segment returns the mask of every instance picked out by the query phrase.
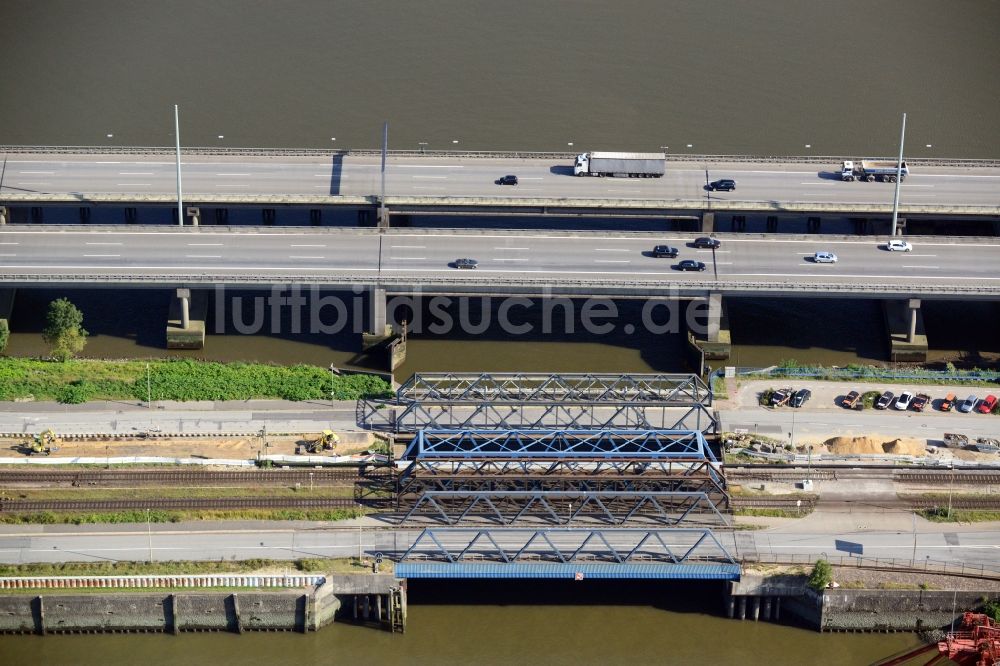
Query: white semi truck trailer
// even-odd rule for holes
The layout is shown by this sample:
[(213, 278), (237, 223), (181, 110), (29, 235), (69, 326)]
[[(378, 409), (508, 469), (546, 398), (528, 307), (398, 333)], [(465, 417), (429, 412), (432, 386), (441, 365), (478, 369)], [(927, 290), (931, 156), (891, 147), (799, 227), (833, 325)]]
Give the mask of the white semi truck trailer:
[(591, 152), (578, 155), (574, 167), (574, 176), (600, 176), (643, 178), (658, 178), (664, 176), (666, 154), (662, 153), (595, 152)]
[[(893, 161), (860, 160), (862, 161), (846, 161), (842, 162), (841, 177), (842, 181), (863, 181), (872, 182), (877, 181), (896, 183), (898, 162)], [(899, 171), (902, 181), (910, 173), (904, 160)]]

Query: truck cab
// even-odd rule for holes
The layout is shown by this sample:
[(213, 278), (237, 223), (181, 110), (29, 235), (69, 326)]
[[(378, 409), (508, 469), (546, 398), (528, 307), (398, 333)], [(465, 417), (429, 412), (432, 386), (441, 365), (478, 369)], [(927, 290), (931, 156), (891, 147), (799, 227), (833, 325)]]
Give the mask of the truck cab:
[(855, 178), (855, 167), (853, 161), (848, 160), (842, 163), (841, 174), (841, 181), (853, 181)]
[(589, 174), (589, 154), (584, 153), (577, 156), (574, 166), (574, 176), (581, 176)]

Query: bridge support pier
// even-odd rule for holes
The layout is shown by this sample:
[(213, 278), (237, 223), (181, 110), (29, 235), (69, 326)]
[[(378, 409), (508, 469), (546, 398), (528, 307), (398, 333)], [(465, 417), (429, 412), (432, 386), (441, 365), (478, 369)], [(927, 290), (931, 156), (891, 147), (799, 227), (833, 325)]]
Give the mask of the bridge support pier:
[(0, 226), (7, 224), (9, 217), (9, 212), (6, 207), (0, 206)]
[(125, 222), (128, 224), (132, 224), (136, 223), (137, 219), (137, 209), (134, 207), (126, 207), (124, 210)]
[(721, 292), (711, 292), (707, 300), (707, 310), (706, 329), (703, 335), (697, 331), (693, 337), (688, 339), (703, 353), (706, 360), (724, 360), (729, 358), (731, 353), (731, 339), (728, 318)]
[[(208, 293), (203, 290), (192, 290), (184, 288), (180, 288), (176, 290), (177, 299), (171, 302), (166, 331), (166, 345), (168, 349), (203, 349), (205, 342), (205, 317), (207, 313)], [(192, 310), (195, 315), (192, 319)]]
[(199, 207), (189, 207), (186, 209), (187, 217), (189, 218), (189, 222), (191, 226), (199, 226), (200, 224), (201, 213)]
[[(9, 327), (16, 293), (16, 289), (0, 289), (0, 327), (9, 331)], [(0, 352), (2, 352), (3, 348), (0, 348)]]
[(714, 212), (703, 212), (701, 218), (701, 232), (706, 233), (710, 233), (715, 231), (715, 216)]
[(310, 224), (313, 226), (320, 226), (322, 219), (322, 209), (310, 209)]
[(262, 208), (262, 220), (264, 225), (269, 226), (274, 224), (276, 216), (276, 211), (272, 208)]
[(386, 355), (388, 368), (391, 373), (406, 361), (407, 341), (405, 331), (398, 331), (388, 322), (387, 311), (387, 296), (385, 288), (373, 287), (369, 291), (369, 303), (370, 323), (368, 331), (362, 332), (362, 351), (368, 353), (383, 351)]
[(926, 362), (928, 349), (928, 345), (921, 312), (919, 299), (910, 299), (902, 300), (894, 299), (883, 301), (883, 311), (891, 345), (890, 355), (891, 361), (916, 362)]

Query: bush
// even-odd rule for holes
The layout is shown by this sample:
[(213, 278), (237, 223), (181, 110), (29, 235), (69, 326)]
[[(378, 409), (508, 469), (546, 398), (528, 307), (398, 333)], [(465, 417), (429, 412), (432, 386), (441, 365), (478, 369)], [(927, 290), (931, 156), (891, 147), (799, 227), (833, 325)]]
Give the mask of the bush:
[(68, 404), (78, 404), (86, 402), (90, 399), (93, 393), (92, 388), (86, 380), (77, 380), (60, 388), (56, 394), (56, 399), (59, 403)]
[(833, 580), (832, 567), (828, 561), (821, 559), (816, 562), (808, 580), (808, 586), (818, 592), (820, 592), (828, 587)]
[(9, 328), (8, 323), (6, 319), (0, 319), (0, 354), (5, 350), (9, 340)]
[(769, 388), (761, 392), (759, 396), (759, 406), (769, 406), (775, 389)]
[(1000, 600), (992, 600), (984, 603), (983, 612), (994, 620), (1000, 622)]

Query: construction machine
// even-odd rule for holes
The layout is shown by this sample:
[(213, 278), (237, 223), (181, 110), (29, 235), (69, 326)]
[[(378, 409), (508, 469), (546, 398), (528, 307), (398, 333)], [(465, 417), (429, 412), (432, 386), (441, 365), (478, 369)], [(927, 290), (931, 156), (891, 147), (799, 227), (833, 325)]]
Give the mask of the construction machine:
[(22, 449), (28, 456), (37, 455), (48, 455), (59, 449), (55, 445), (57, 441), (57, 437), (53, 431), (50, 429), (34, 435), (23, 442)]
[(339, 436), (331, 430), (324, 430), (317, 439), (305, 440), (296, 446), (296, 453), (321, 454), (327, 451), (331, 452), (335, 450), (335, 446), (339, 443)]

